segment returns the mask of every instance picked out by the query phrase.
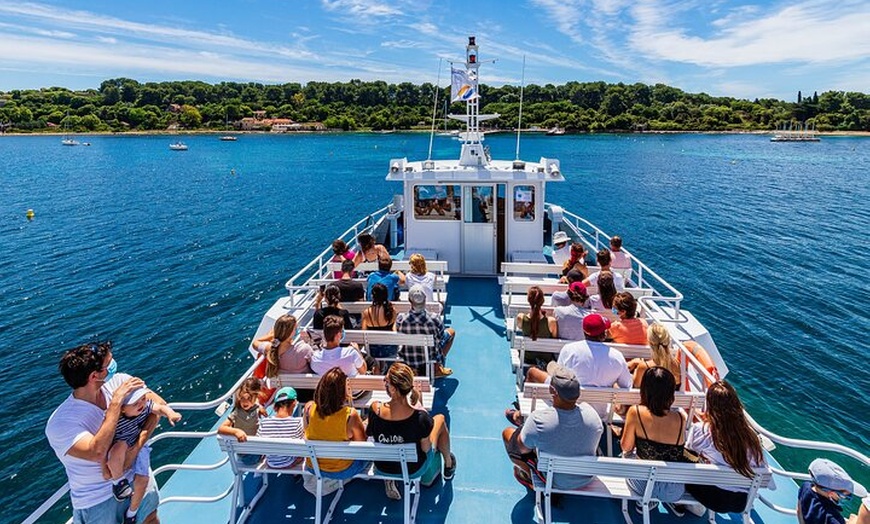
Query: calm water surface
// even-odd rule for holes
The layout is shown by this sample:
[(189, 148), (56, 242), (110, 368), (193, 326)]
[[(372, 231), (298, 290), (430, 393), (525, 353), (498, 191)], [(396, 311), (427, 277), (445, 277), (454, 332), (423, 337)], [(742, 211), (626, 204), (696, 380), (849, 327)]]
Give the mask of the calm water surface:
[[(358, 218), (386, 204), (400, 185), (383, 182), (390, 157), (425, 158), (429, 136), (413, 134), (351, 135), (245, 136), (233, 144), (202, 136), (185, 138), (189, 152), (171, 152), (168, 137), (92, 137), (92, 147), (62, 147), (57, 137), (0, 137), (0, 380), (3, 395), (0, 437), (0, 507), (20, 508), (0, 516), (17, 522), (64, 482), (62, 468), (42, 435), (46, 418), (70, 391), (55, 370), (61, 350), (96, 337), (114, 339), (121, 369), (142, 377), (168, 400), (202, 400), (220, 395), (249, 363), (246, 348), (266, 308), (283, 293), (284, 281)], [(835, 441), (868, 453), (870, 375), (866, 370), (870, 296), (867, 280), (870, 221), (870, 139), (828, 138), (817, 144), (775, 144), (760, 136), (678, 135), (527, 137), (522, 143), (522, 158), (559, 157), (567, 182), (548, 186), (548, 199), (623, 237), (627, 248), (685, 294), (685, 305), (709, 328), (732, 371), (729, 375), (754, 417), (770, 429), (787, 436)], [(514, 158), (514, 137), (496, 136), (487, 139), (495, 158)], [(188, 445), (163, 446), (155, 450), (155, 462), (181, 459)], [(459, 153), (456, 141), (438, 138), (435, 158), (449, 158)], [(777, 453), (787, 465), (803, 469), (808, 454)], [(185, 428), (202, 427), (210, 418), (193, 415), (185, 421)], [(844, 459), (843, 463), (868, 484), (869, 476)], [(37, 214), (32, 222), (24, 218), (29, 207)]]

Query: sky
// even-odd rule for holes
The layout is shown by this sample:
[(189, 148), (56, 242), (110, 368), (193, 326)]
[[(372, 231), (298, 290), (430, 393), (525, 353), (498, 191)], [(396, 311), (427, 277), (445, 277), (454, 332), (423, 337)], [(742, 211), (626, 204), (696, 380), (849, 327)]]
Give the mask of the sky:
[(835, 90), (870, 92), (870, 0), (763, 0), (751, 1), (689, 0), (178, 0), (0, 1), (0, 91), (58, 86), (74, 89), (98, 88), (105, 79), (127, 77), (141, 82), (174, 80), (239, 81), (270, 83), (321, 81), (377, 80), (448, 85), (450, 61), (463, 62), (468, 35), (476, 35), (479, 48), (481, 83), (493, 85), (553, 84), (577, 81), (665, 83), (687, 91), (750, 99), (768, 97), (793, 101), (799, 89), (805, 94)]

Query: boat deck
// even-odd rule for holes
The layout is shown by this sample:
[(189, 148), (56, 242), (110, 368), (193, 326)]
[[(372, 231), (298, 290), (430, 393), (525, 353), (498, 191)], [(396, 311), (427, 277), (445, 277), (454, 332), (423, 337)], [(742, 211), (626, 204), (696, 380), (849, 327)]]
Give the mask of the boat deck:
[[(454, 371), (453, 376), (438, 381), (433, 411), (447, 417), (458, 466), (455, 478), (446, 484), (439, 478), (431, 488), (424, 488), (416, 519), (422, 523), (532, 522), (534, 518), (534, 496), (513, 480), (511, 464), (504, 451), (500, 434), (507, 423), (502, 412), (514, 398), (515, 386), (506, 339), (499, 287), (495, 278), (452, 277), (448, 287), (450, 302), (446, 310), (447, 323), (458, 332), (447, 363)], [(267, 495), (258, 503), (248, 522), (312, 522), (315, 508), (314, 498), (303, 489), (301, 477), (294, 475), (271, 477)], [(402, 502), (386, 499), (382, 482), (355, 480), (346, 487), (331, 522), (402, 522)], [(232, 482), (232, 470), (226, 465), (215, 471), (178, 471), (161, 487), (161, 496), (214, 496), (225, 490)], [(564, 497), (559, 507), (554, 506), (554, 522), (624, 523), (619, 501), (582, 497)], [(160, 519), (165, 524), (196, 522), (226, 522), (230, 513), (230, 496), (213, 503), (170, 502), (160, 507)], [(778, 490), (761, 492), (768, 500), (785, 507), (794, 507), (798, 489), (790, 479), (777, 478)], [(202, 464), (218, 462), (223, 456), (214, 439), (206, 439), (185, 462)], [(756, 523), (796, 522), (794, 518), (777, 513), (758, 502), (753, 518)], [(661, 508), (651, 517), (656, 524), (675, 521), (676, 517)], [(254, 493), (258, 480), (249, 476), (247, 493)], [(703, 521), (689, 514), (681, 520)], [(718, 515), (719, 522), (728, 522), (729, 515)], [(631, 510), (636, 523), (642, 517)], [(739, 521), (739, 516), (731, 514), (730, 519)]]

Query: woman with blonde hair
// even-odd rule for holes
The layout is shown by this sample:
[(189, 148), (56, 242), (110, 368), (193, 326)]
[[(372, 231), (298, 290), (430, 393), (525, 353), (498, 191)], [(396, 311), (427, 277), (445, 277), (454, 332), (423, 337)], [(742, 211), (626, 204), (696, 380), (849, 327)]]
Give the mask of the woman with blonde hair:
[(410, 270), (405, 276), (406, 286), (410, 288), (415, 285), (419, 285), (425, 290), (427, 302), (432, 302), (436, 277), (433, 273), (427, 270), (425, 258), (421, 254), (415, 253), (410, 256), (409, 260)]
[[(372, 402), (366, 432), (377, 443), (415, 442), (417, 449), (417, 461), (408, 464), (408, 471), (412, 478), (425, 475), (428, 470), (439, 467), (436, 452), (440, 453), (444, 463), (443, 478), (446, 482), (454, 477), (456, 465), (456, 459), (450, 448), (450, 437), (444, 416), (440, 414), (432, 416), (422, 408), (420, 394), (414, 387), (414, 374), (411, 368), (405, 364), (396, 362), (392, 365), (385, 376), (385, 388), (391, 400), (384, 403)], [(383, 473), (401, 475), (400, 465), (394, 462), (375, 462), (376, 468)], [(398, 500), (401, 496), (393, 481), (387, 481), (386, 491), (389, 498)]]
[(676, 353), (671, 349), (672, 341), (669, 333), (666, 327), (660, 323), (652, 323), (647, 330), (647, 340), (652, 352), (652, 359), (635, 358), (628, 362), (628, 368), (633, 374), (633, 383), (635, 388), (639, 387), (646, 369), (656, 366), (662, 367), (668, 369), (673, 375), (675, 379), (675, 389), (679, 388), (681, 378), (680, 367), (678, 362)]

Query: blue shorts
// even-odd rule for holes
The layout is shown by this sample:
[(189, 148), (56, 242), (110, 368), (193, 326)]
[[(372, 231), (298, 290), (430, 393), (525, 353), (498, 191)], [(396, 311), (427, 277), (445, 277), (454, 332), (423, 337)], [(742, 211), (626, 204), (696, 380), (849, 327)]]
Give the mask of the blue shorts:
[[(130, 503), (129, 499), (119, 502), (110, 496), (107, 500), (85, 509), (77, 509), (73, 511), (73, 524), (117, 524), (123, 521)], [(149, 477), (149, 482), (143, 499), (137, 513), (137, 521), (141, 522), (152, 513), (156, 512), (159, 504), (159, 495), (156, 482), (152, 473), (148, 471)]]
[(439, 352), (443, 350), (448, 343), (452, 340), (453, 336), (446, 328), (442, 333), (442, 337), (438, 346)]
[(145, 445), (139, 451), (133, 464), (132, 470), (134, 475), (145, 476), (150, 476), (150, 458), (151, 450), (150, 446)]
[(361, 460), (357, 459), (347, 468), (341, 471), (333, 472), (321, 471), (322, 476), (325, 478), (337, 480), (347, 480), (364, 471), (371, 465), (371, 461)]

